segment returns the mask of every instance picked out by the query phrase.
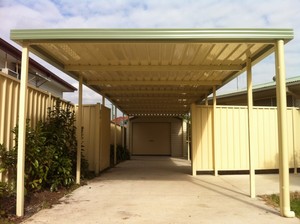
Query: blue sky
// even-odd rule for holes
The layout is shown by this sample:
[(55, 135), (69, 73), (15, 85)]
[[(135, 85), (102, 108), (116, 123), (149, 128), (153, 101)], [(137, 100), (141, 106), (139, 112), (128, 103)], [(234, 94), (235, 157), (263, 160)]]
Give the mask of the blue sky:
[[(294, 0), (184, 0), (75, 0), (0, 0), (0, 36), (7, 41), (12, 43), (9, 39), (9, 34), (11, 29), (43, 28), (293, 28), (295, 38), (285, 46), (286, 66), (287, 77), (291, 77), (300, 75), (300, 0)], [(274, 62), (274, 56), (270, 56), (261, 63), (253, 68), (253, 83), (257, 84), (271, 81), (275, 73)], [(91, 103), (100, 102), (101, 98), (85, 88), (83, 103)], [(76, 81), (70, 78), (43, 62), (35, 58), (37, 60), (54, 72), (58, 74), (67, 81), (77, 87), (78, 85)], [(223, 91), (235, 90), (238, 82), (234, 81), (223, 89)], [(73, 102), (77, 102), (77, 94), (66, 94), (65, 97)], [(239, 77), (239, 88), (245, 87), (245, 76)]]

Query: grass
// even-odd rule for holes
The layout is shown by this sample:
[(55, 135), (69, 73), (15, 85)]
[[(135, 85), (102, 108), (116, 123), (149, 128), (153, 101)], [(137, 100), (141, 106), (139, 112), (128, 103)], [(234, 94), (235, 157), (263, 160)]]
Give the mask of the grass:
[[(290, 195), (290, 202), (291, 210), (295, 212), (296, 217), (300, 218), (300, 192), (296, 191), (297, 192), (291, 192)], [(280, 202), (278, 194), (273, 194), (271, 195), (265, 195), (261, 196), (266, 202), (267, 204), (272, 206), (275, 207), (279, 207), (279, 202)]]

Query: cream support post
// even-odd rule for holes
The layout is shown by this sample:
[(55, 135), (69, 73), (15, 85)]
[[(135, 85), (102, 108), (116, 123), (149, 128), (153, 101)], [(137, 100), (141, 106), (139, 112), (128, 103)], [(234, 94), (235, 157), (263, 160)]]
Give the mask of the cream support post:
[(190, 137), (189, 139), (190, 133), (190, 120), (187, 120), (187, 157), (188, 161), (192, 160), (190, 158)]
[(117, 115), (117, 108), (115, 105), (114, 110), (115, 108), (114, 113), (114, 117), (115, 121), (114, 126), (114, 165), (118, 164), (117, 163), (117, 119), (116, 121)]
[(79, 78), (79, 83), (78, 102), (78, 108), (77, 127), (77, 157), (76, 176), (76, 184), (80, 184), (81, 168), (81, 153), (82, 135), (82, 88), (83, 78), (81, 75)]
[(19, 113), (18, 136), (18, 146), (17, 169), (17, 185), (16, 208), (16, 216), (24, 216), (24, 186), (25, 154), (25, 149), (26, 129), (26, 125), (27, 103), (27, 89), (28, 75), (29, 53), (29, 45), (24, 45), (22, 49), (21, 74), (20, 92), (19, 99)]
[(213, 86), (213, 110), (212, 123), (213, 121), (212, 128), (212, 136), (213, 148), (214, 164), (214, 175), (217, 176), (218, 176), (218, 156), (216, 150), (216, 141), (215, 137), (216, 125), (216, 86)]
[(123, 122), (122, 120), (121, 132), (122, 136), (121, 134), (122, 138), (121, 136), (122, 143), (122, 147), (125, 148), (125, 139), (124, 132), (125, 134), (124, 120), (124, 116), (125, 116), (123, 112), (122, 116), (123, 120), (122, 118)]
[(105, 98), (102, 94), (102, 105), (105, 106)]
[(191, 138), (192, 146), (192, 175), (195, 176), (197, 175), (197, 150), (198, 148), (196, 144), (196, 127), (197, 123), (195, 115), (196, 115), (196, 104), (193, 103), (191, 106), (191, 123), (192, 131), (191, 129), (192, 139)]
[(295, 213), (290, 210), (290, 202), (289, 169), (288, 153), (287, 138), (287, 119), (286, 112), (287, 114), (286, 97), (286, 85), (285, 81), (286, 77), (285, 73), (284, 50), (284, 40), (278, 40), (275, 45), (275, 50), (276, 72), (276, 83), (277, 105), (278, 129), (279, 166), (280, 190), (280, 211), (282, 216), (289, 217), (295, 217)]
[(252, 83), (252, 69), (251, 60), (250, 57), (247, 61), (247, 86), (248, 116), (248, 139), (249, 157), (249, 161), (250, 191), (250, 195), (251, 199), (256, 197), (255, 188), (255, 180), (254, 157), (255, 159), (253, 144), (252, 146), (253, 138), (253, 102)]
[(97, 103), (96, 106), (96, 114), (95, 121), (96, 125), (95, 136), (97, 136), (95, 140), (95, 152), (94, 156), (95, 170), (95, 174), (96, 176), (99, 175), (100, 167), (100, 135), (101, 129), (100, 131), (101, 123), (101, 107), (100, 103)]

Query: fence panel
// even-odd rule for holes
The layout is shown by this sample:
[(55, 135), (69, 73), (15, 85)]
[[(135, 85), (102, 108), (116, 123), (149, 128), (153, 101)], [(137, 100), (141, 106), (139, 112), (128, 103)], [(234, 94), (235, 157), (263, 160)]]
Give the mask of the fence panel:
[(89, 165), (89, 170), (94, 171), (95, 169), (95, 151), (99, 149), (99, 145), (97, 145), (97, 140), (99, 143), (99, 137), (100, 121), (96, 119), (96, 116), (100, 117), (100, 105), (83, 105), (82, 121), (83, 123), (83, 144), (84, 148), (83, 153), (86, 160), (87, 158)]
[(100, 145), (101, 143), (100, 160), (100, 169), (101, 171), (107, 169), (110, 165), (110, 141), (111, 143), (110, 134), (110, 129), (111, 116), (110, 118), (111, 113), (110, 109), (103, 106), (101, 106), (101, 140)]
[(197, 107), (192, 116), (192, 124), (193, 128), (192, 137), (192, 153), (194, 153), (196, 158), (196, 170), (213, 170), (213, 159), (212, 154), (213, 156), (212, 141), (212, 107)]
[[(116, 131), (117, 138), (116, 139), (117, 145), (122, 145), (122, 130), (121, 126), (117, 124), (116, 127), (117, 130)], [(113, 145), (114, 143), (115, 128), (115, 124), (112, 122), (111, 121), (110, 127), (111, 127), (110, 131), (111, 135), (110, 140), (110, 144)]]
[(247, 109), (244, 107), (238, 107), (234, 108), (230, 107), (216, 107), (216, 134), (215, 139), (217, 144), (215, 149), (218, 156), (218, 169), (222, 170), (226, 170), (247, 169), (248, 165), (248, 151), (247, 153), (248, 145), (248, 139), (247, 120), (248, 118), (247, 113)]
[(110, 165), (110, 148), (111, 136), (110, 113), (110, 109), (98, 104), (95, 105), (83, 105), (83, 117), (82, 121), (83, 133), (83, 143), (84, 149), (83, 153), (89, 164), (89, 170), (96, 172), (98, 168), (100, 172), (111, 166)]
[[(247, 107), (239, 106), (217, 106), (215, 116), (215, 150), (217, 157), (218, 170), (249, 170), (248, 132), (248, 116)], [(254, 107), (253, 112), (253, 120), (254, 136), (251, 143), (254, 147), (255, 161), (255, 169), (278, 169), (278, 144), (277, 111), (276, 107)], [(211, 127), (212, 121), (212, 106), (197, 106), (196, 111), (193, 115), (192, 122), (196, 122), (193, 136), (193, 146), (197, 150), (196, 167), (197, 170), (213, 170), (214, 167), (212, 141), (212, 131)], [(287, 108), (287, 114), (289, 161), (290, 168), (299, 167), (300, 155), (300, 141), (298, 137), (300, 133), (299, 123), (300, 121), (300, 110), (295, 108)]]
[[(0, 72), (0, 144), (4, 145), (7, 150), (11, 149), (15, 144), (14, 139), (15, 137), (11, 130), (16, 127), (18, 121), (20, 81), (15, 78)], [(28, 86), (27, 91), (27, 117), (30, 121), (30, 126), (34, 128), (38, 121), (42, 121), (46, 119), (47, 115), (48, 109), (49, 108), (53, 109), (57, 102), (60, 102), (60, 106), (64, 108), (70, 103), (64, 101), (59, 98), (55, 97), (50, 94), (32, 86)], [(4, 180), (3, 179), (2, 174), (0, 174), (0, 181)]]

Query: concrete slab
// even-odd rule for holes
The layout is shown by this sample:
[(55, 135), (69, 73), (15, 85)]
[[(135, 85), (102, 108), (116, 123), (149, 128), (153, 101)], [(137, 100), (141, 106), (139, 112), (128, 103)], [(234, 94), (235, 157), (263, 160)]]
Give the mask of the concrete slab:
[[(192, 177), (190, 173), (190, 164), (187, 160), (165, 157), (135, 157), (131, 160), (124, 162), (109, 170), (91, 181), (86, 185), (76, 190), (70, 195), (61, 199), (61, 203), (50, 208), (41, 211), (24, 222), (28, 224), (47, 223), (56, 224), (71, 224), (82, 223), (86, 224), (105, 223), (164, 223), (220, 223), (224, 224), (241, 223), (270, 223), (274, 224), (278, 223), (300, 223), (298, 218), (285, 218), (280, 216), (278, 211), (268, 206), (258, 198), (252, 199), (248, 196), (249, 186), (248, 175), (225, 175), (216, 177), (207, 175)], [(278, 193), (278, 175), (256, 175), (257, 194)], [(300, 175), (291, 175), (291, 190), (300, 190)]]

